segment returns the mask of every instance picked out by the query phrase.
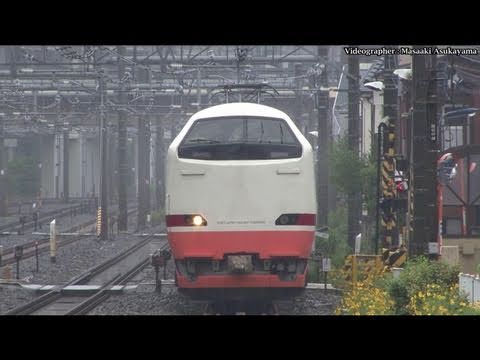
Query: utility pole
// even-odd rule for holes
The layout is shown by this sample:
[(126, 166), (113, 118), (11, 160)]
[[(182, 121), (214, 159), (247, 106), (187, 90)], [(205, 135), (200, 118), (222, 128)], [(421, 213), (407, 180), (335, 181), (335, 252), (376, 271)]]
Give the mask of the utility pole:
[(59, 128), (60, 126), (59, 121), (60, 123), (60, 111), (61, 99), (59, 95), (56, 100), (57, 100), (56, 113), (56, 117), (54, 127), (54, 144), (55, 148), (54, 153), (55, 178), (55, 198), (58, 199), (60, 195), (60, 176), (61, 154), (61, 140)]
[(99, 79), (100, 103), (100, 152), (101, 156), (100, 175), (100, 204), (101, 216), (100, 239), (103, 240), (108, 240), (109, 235), (108, 228), (108, 204), (107, 173), (108, 168), (107, 155), (108, 150), (107, 147), (107, 123), (105, 117), (104, 99), (105, 89), (103, 74), (100, 74)]
[(146, 222), (146, 205), (145, 194), (146, 196), (145, 188), (146, 184), (145, 183), (146, 168), (145, 160), (146, 148), (145, 150), (146, 138), (146, 128), (145, 119), (139, 116), (138, 121), (137, 162), (138, 170), (137, 169), (138, 189), (138, 200), (137, 223), (137, 230), (141, 230), (145, 228)]
[(200, 111), (201, 107), (201, 86), (202, 80), (201, 69), (199, 66), (197, 69), (197, 111)]
[(425, 255), (429, 254), (433, 257), (437, 256), (440, 249), (433, 248), (429, 252), (429, 245), (437, 244), (438, 227), (437, 198), (436, 188), (437, 180), (436, 174), (438, 150), (437, 136), (438, 132), (437, 105), (436, 55), (412, 55), (413, 83), (413, 115), (410, 139), (411, 148), (410, 155), (410, 178), (408, 216), (409, 225), (408, 244), (408, 250), (409, 256)]
[[(170, 118), (171, 124), (171, 131), (170, 143), (174, 140), (177, 134), (176, 129), (175, 116), (171, 116)], [(172, 102), (173, 104), (173, 101)]]
[(302, 84), (302, 79), (300, 79), (301, 73), (303, 68), (301, 63), (295, 63), (294, 66), (295, 88), (296, 88), (295, 93), (295, 114), (294, 121), (299, 130), (304, 134), (303, 122), (302, 115), (302, 94), (301, 90)]
[(5, 153), (4, 148), (4, 114), (0, 114), (0, 216), (4, 217), (8, 215), (7, 212), (7, 200), (6, 193), (7, 195), (6, 182), (6, 174), (4, 156)]
[[(127, 199), (127, 181), (129, 170), (127, 160), (127, 114), (125, 108), (120, 108), (118, 112), (118, 192), (118, 196), (119, 210), (117, 226), (118, 226), (118, 231), (128, 231)], [(125, 46), (118, 46), (118, 75), (119, 79), (124, 79), (125, 75), (125, 63), (122, 57), (125, 56), (126, 51)], [(126, 106), (126, 85), (125, 81), (121, 81), (118, 99), (120, 106)]]
[(69, 203), (69, 130), (68, 123), (65, 122), (63, 125), (63, 193), (64, 197), (63, 199), (65, 203)]
[[(359, 94), (359, 81), (360, 77), (359, 68), (359, 57), (351, 54), (348, 58), (348, 144), (355, 157), (358, 157), (359, 149)], [(348, 217), (347, 221), (348, 235), (348, 245), (354, 250), (355, 238), (360, 231), (360, 226), (359, 222), (361, 213), (361, 193), (356, 194), (349, 194), (348, 199)]]
[(150, 160), (151, 140), (150, 115), (145, 115), (145, 134), (144, 155), (143, 160), (145, 165), (144, 170), (145, 172), (143, 181), (144, 185), (145, 212), (145, 216), (150, 213), (151, 209), (150, 188)]
[[(317, 181), (318, 185), (317, 190), (317, 212), (318, 216), (317, 223), (320, 226), (327, 226), (328, 214), (328, 185), (329, 175), (328, 152), (328, 144), (330, 132), (329, 123), (329, 91), (326, 89), (321, 90), (321, 87), (328, 88), (327, 64), (326, 63), (317, 81), (316, 105), (318, 113), (318, 122), (317, 129), (318, 133), (317, 140)], [(323, 46), (318, 46), (317, 50), (318, 56), (324, 56), (325, 51), (329, 49)]]
[(156, 199), (157, 209), (164, 209), (165, 205), (165, 192), (164, 188), (165, 184), (164, 168), (165, 160), (165, 151), (164, 130), (163, 119), (159, 115), (157, 119), (156, 132), (156, 138), (155, 145), (156, 149), (155, 154), (155, 168), (156, 190)]
[(117, 167), (118, 163), (116, 158), (115, 145), (115, 131), (114, 126), (110, 120), (108, 120), (107, 123), (108, 132), (108, 136), (107, 140), (108, 146), (107, 158), (109, 159), (108, 164), (108, 179), (107, 183), (108, 191), (108, 197), (110, 204), (113, 204), (115, 197), (115, 179), (117, 172)]

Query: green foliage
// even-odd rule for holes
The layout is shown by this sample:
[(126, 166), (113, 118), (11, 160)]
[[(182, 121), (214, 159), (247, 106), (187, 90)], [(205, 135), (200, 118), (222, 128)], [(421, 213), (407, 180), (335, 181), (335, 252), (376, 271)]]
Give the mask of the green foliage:
[(415, 315), (461, 315), (468, 311), (468, 302), (465, 296), (459, 294), (458, 285), (455, 285), (448, 287), (435, 284), (431, 284), (427, 286), (426, 291), (418, 291), (411, 299), (408, 307), (410, 312)]
[(161, 224), (165, 222), (165, 214), (163, 209), (159, 209), (161, 210), (151, 212), (151, 222), (152, 226), (160, 225)]
[(388, 292), (380, 288), (374, 284), (373, 278), (369, 277), (347, 290), (344, 294), (341, 304), (336, 310), (336, 314), (351, 315), (392, 315), (395, 313), (394, 302)]
[(330, 157), (329, 155), (329, 165), (331, 170), (331, 178), (337, 187), (337, 190), (341, 193), (347, 196), (358, 194), (362, 191), (362, 169), (365, 167), (364, 160), (358, 157), (356, 153), (349, 148), (348, 142), (346, 137), (343, 137), (333, 144)]
[(469, 306), (463, 309), (461, 315), (469, 315), (480, 316), (480, 304), (478, 303), (471, 306)]
[(308, 261), (308, 266), (307, 281), (310, 282), (319, 282), (319, 266), (317, 261), (309, 260)]
[(351, 250), (347, 243), (347, 211), (346, 206), (340, 206), (335, 210), (330, 212), (328, 215), (329, 238), (323, 238), (317, 237), (316, 242), (316, 248), (325, 256), (331, 257), (333, 265), (340, 268), (343, 265), (345, 256), (351, 252)]
[(7, 181), (8, 191), (18, 196), (35, 196), (38, 192), (40, 188), (40, 175), (37, 163), (33, 157), (23, 157), (18, 157), (7, 163)]
[(360, 171), (361, 175), (362, 189), (364, 200), (368, 214), (373, 217), (375, 213), (376, 203), (376, 196), (377, 186), (376, 182), (377, 178), (377, 171), (376, 154), (375, 156), (370, 153), (363, 161), (363, 166)]
[(407, 287), (404, 281), (400, 281), (399, 279), (395, 279), (391, 278), (389, 282), (388, 279), (385, 283), (387, 291), (391, 297), (394, 301), (395, 305), (395, 310), (396, 314), (403, 315), (408, 314), (407, 306), (408, 306), (410, 300)]
[(363, 205), (367, 211), (368, 215), (366, 219), (366, 232), (363, 236), (362, 250), (374, 251), (374, 237), (373, 230), (375, 219), (376, 195), (377, 186), (376, 182), (377, 178), (377, 171), (376, 152), (374, 148), (367, 156), (360, 157), (353, 151), (349, 147), (347, 138), (343, 137), (333, 144), (329, 158), (329, 164), (331, 171), (331, 179), (340, 194), (346, 199), (352, 196), (361, 194)]
[(414, 295), (420, 292), (425, 292), (428, 286), (435, 285), (445, 288), (453, 286), (458, 283), (458, 277), (459, 271), (458, 267), (454, 267), (439, 261), (431, 261), (424, 257), (417, 257), (406, 262), (404, 270), (400, 274), (399, 279), (391, 278), (385, 282), (385, 286), (390, 295), (394, 299), (397, 314), (403, 314), (407, 313), (407, 306)]

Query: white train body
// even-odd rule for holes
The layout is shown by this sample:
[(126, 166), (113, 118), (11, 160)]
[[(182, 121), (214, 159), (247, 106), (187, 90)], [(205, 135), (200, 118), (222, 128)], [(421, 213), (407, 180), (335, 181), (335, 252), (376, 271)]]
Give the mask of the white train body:
[[(314, 160), (311, 146), (289, 117), (283, 112), (268, 106), (249, 103), (232, 103), (210, 107), (194, 114), (170, 145), (167, 156), (166, 183), (166, 208), (168, 236), (177, 266), (178, 285), (185, 288), (254, 287), (297, 287), (304, 284), (306, 273), (306, 260), (309, 255), (314, 237), (316, 206)], [(254, 261), (253, 270), (239, 275), (227, 270), (227, 259), (230, 254), (252, 254)], [(290, 276), (280, 276), (278, 271), (267, 269), (269, 263), (280, 258), (290, 270), (295, 262), (295, 271), (290, 271)], [(237, 133), (237, 140), (224, 145), (225, 139), (215, 141), (212, 129), (221, 136)], [(200, 226), (184, 223), (186, 216), (200, 216), (204, 222)], [(208, 264), (214, 264), (211, 270)], [(190, 265), (197, 262), (197, 267)]]

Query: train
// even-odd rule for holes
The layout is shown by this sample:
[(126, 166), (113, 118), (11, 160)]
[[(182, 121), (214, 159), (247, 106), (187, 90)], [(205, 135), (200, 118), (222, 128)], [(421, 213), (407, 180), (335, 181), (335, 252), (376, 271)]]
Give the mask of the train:
[(257, 297), (288, 298), (302, 294), (307, 284), (308, 261), (314, 242), (317, 213), (314, 156), (311, 145), (287, 114), (275, 108), (261, 104), (240, 102), (215, 105), (194, 113), (169, 146), (166, 157), (165, 210), (168, 240), (175, 264), (175, 282), (179, 291), (193, 298), (253, 298)]

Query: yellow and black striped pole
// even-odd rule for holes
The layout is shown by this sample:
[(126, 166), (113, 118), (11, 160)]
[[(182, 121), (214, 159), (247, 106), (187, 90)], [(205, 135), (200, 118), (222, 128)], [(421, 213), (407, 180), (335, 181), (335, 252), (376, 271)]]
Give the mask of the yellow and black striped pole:
[(98, 207), (97, 212), (96, 233), (99, 237), (101, 233), (102, 215), (102, 208), (100, 207)]
[(395, 164), (394, 160), (395, 152), (394, 146), (395, 134), (394, 132), (395, 126), (389, 117), (387, 123), (386, 147), (382, 162), (381, 171), (381, 177), (383, 198), (386, 205), (384, 207), (382, 215), (383, 236), (382, 247), (389, 249), (393, 247), (396, 230), (396, 215), (393, 206), (393, 201), (396, 197), (396, 189), (394, 180), (395, 168)]
[(398, 239), (397, 220), (394, 203), (397, 196), (394, 178), (395, 174), (395, 131), (397, 112), (397, 87), (395, 83), (393, 71), (396, 66), (395, 61), (395, 56), (386, 55), (384, 59), (384, 112), (386, 127), (384, 150), (381, 168), (381, 185), (383, 197), (382, 216), (381, 222), (383, 227), (382, 246), (387, 249), (392, 249), (398, 245)]

